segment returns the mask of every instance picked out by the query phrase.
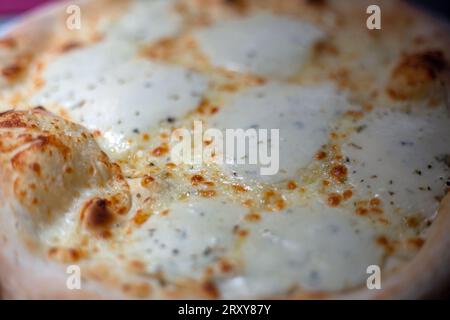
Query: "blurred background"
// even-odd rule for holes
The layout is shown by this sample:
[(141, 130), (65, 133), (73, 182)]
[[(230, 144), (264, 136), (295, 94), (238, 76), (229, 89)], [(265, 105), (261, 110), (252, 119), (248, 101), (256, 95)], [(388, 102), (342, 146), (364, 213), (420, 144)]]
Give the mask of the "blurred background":
[[(60, 0), (0, 0), (0, 23), (4, 23), (15, 16), (41, 4)], [(417, 5), (433, 12), (437, 15), (450, 19), (450, 0), (405, 0)]]
[(0, 14), (5, 16), (10, 15), (14, 15), (23, 12), (41, 4), (46, 2), (50, 2), (52, 0), (0, 0)]
[(0, 0), (0, 35), (5, 32), (9, 25), (13, 23), (15, 18), (22, 13), (27, 11), (46, 2), (56, 1), (58, 0)]
[(414, 4), (419, 7), (421, 7), (432, 12), (437, 15), (442, 17), (445, 18), (450, 21), (450, 1), (448, 0), (408, 0), (406, 1)]

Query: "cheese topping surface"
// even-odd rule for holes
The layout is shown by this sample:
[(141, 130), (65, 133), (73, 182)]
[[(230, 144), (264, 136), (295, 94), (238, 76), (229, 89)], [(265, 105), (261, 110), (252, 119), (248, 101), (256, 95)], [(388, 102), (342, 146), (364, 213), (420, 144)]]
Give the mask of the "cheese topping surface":
[[(220, 112), (210, 118), (210, 126), (224, 130), (229, 129), (279, 129), (279, 171), (274, 175), (260, 175), (260, 165), (238, 164), (235, 158), (231, 167), (233, 171), (246, 178), (256, 178), (257, 176), (266, 181), (275, 182), (295, 177), (296, 172), (301, 168), (306, 166), (313, 158), (315, 154), (328, 139), (330, 126), (333, 119), (348, 106), (348, 102), (343, 95), (339, 95), (332, 85), (306, 86), (300, 86), (277, 83), (271, 83), (238, 93), (224, 105)], [(264, 140), (260, 140), (257, 147), (260, 148), (261, 144), (266, 143), (269, 151), (271, 150), (270, 144)], [(246, 156), (258, 151), (247, 149)]]
[(320, 30), (305, 22), (300, 22), (292, 19), (261, 13), (250, 17), (231, 21), (221, 22), (211, 27), (199, 31), (196, 36), (201, 47), (213, 64), (241, 72), (250, 72), (267, 76), (288, 77), (296, 73), (307, 59), (309, 52), (313, 45), (322, 35)]

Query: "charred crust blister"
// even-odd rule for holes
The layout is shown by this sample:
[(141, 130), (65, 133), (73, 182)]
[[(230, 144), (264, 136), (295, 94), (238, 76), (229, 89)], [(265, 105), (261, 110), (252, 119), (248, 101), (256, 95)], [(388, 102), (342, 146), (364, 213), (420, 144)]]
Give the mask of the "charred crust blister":
[(105, 235), (108, 228), (115, 220), (116, 214), (123, 215), (128, 212), (130, 204), (129, 186), (122, 174), (119, 166), (111, 162), (106, 154), (99, 148), (91, 134), (82, 127), (67, 121), (50, 113), (41, 106), (27, 111), (10, 111), (0, 114), (1, 141), (0, 146), (0, 175), (5, 175), (13, 177), (10, 182), (15, 196), (19, 203), (33, 213), (32, 220), (39, 224), (43, 221), (51, 223), (57, 215), (66, 213), (69, 206), (79, 197), (82, 190), (89, 188), (96, 191), (99, 196), (88, 202), (82, 210), (83, 222), (88, 230), (101, 231)]
[(108, 205), (108, 201), (106, 199), (96, 198), (89, 201), (86, 205), (84, 209), (81, 214), (85, 223), (86, 227), (91, 230), (97, 230), (104, 229), (108, 227), (113, 223), (114, 219), (114, 215)]

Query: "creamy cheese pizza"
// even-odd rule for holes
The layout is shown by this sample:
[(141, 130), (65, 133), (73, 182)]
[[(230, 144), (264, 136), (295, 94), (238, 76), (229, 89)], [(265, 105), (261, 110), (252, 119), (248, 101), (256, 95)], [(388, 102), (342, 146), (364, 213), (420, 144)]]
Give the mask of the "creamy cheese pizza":
[[(446, 195), (450, 186), (449, 26), (399, 1), (267, 0), (86, 0), (53, 3), (23, 18), (0, 42), (0, 285), (4, 298), (209, 299), (283, 298), (422, 298), (438, 293), (450, 280), (450, 200)], [(173, 135), (181, 128), (194, 133), (195, 124), (221, 132), (231, 129), (277, 130), (278, 137), (248, 145), (241, 158), (233, 154), (218, 154), (228, 161), (174, 161), (173, 150), (182, 139)], [(268, 163), (244, 161), (262, 149), (272, 149), (278, 157), (277, 170), (263, 175)], [(380, 29), (368, 28), (369, 5), (379, 6)], [(215, 140), (201, 135), (200, 147), (207, 147)]]

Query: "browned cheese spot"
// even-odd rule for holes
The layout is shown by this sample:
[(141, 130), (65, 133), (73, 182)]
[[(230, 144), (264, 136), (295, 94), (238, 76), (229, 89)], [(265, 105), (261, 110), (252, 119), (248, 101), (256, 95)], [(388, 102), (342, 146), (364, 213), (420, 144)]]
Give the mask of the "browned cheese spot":
[(432, 87), (435, 83), (441, 73), (447, 68), (448, 64), (442, 51), (438, 50), (431, 50), (427, 51), (403, 55), (398, 65), (393, 69), (389, 83), (386, 88), (387, 94), (393, 99), (398, 100), (421, 99), (431, 92)]

